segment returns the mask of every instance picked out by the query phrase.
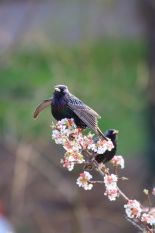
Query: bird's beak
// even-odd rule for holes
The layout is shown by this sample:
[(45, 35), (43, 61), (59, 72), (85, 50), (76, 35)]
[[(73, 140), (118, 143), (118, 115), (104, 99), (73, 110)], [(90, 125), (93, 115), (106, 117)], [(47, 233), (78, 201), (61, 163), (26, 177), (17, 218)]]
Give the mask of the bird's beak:
[(119, 130), (113, 130), (115, 131), (112, 133), (117, 135), (119, 132)]
[(33, 117), (36, 118), (37, 118), (37, 117), (41, 111), (47, 107), (52, 104), (52, 99), (46, 99), (48, 100), (44, 100), (42, 103), (38, 105), (34, 113)]
[(56, 91), (60, 92), (60, 88), (56, 87), (55, 86), (55, 91)]

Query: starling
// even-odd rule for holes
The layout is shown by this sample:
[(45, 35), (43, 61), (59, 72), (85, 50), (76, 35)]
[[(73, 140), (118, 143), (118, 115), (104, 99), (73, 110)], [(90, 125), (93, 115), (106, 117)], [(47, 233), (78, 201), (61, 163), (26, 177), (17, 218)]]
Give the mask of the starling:
[(36, 109), (34, 113), (34, 118), (36, 118), (43, 109), (50, 105), (51, 105), (51, 111), (54, 118), (58, 121), (59, 121), (65, 118), (69, 118), (67, 119), (73, 118), (75, 123), (77, 127), (84, 129), (87, 127), (91, 129), (101, 137), (106, 140), (108, 140), (107, 139), (101, 131), (98, 126), (97, 121), (100, 117), (96, 112), (84, 103), (79, 99), (70, 93), (66, 85), (57, 85), (53, 94), (53, 98), (48, 99), (43, 101)]
[(99, 163), (106, 163), (110, 161), (114, 156), (116, 153), (117, 148), (117, 144), (116, 137), (118, 133), (118, 130), (112, 129), (110, 129), (105, 132), (105, 136), (109, 139), (111, 139), (112, 143), (113, 143), (114, 147), (111, 151), (106, 150), (103, 154), (99, 154), (95, 156), (95, 160)]

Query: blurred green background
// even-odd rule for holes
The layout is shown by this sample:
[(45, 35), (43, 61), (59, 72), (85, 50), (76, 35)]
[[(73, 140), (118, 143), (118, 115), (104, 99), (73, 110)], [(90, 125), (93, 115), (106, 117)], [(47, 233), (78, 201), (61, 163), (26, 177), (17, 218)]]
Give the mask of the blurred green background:
[(103, 130), (110, 128), (116, 128), (120, 130), (119, 139), (119, 153), (132, 156), (132, 154), (143, 151), (146, 145), (145, 113), (146, 99), (144, 96), (144, 91), (146, 87), (147, 80), (145, 60), (145, 44), (141, 41), (112, 41), (109, 42), (105, 40), (77, 48), (68, 48), (54, 49), (50, 51), (36, 49), (32, 51), (23, 51), (14, 55), (8, 65), (1, 68), (1, 74), (2, 80), (0, 88), (2, 109), (0, 113), (1, 127), (4, 135), (9, 132), (13, 137), (22, 138), (26, 138), (36, 139), (40, 136), (44, 140), (48, 140), (48, 129), (49, 125), (52, 120), (49, 109), (48, 113), (41, 114), (40, 119), (35, 123), (32, 118), (35, 107), (44, 99), (52, 95), (54, 85), (59, 84), (66, 84), (73, 93), (94, 108), (103, 117), (100, 121), (100, 125)]
[(81, 0), (22, 1), (2, 0), (0, 4), (0, 135), (0, 220), (2, 215), (8, 222), (11, 227), (4, 231), (0, 222), (0, 233), (28, 233), (48, 233), (63, 232), (70, 233), (116, 232), (138, 232), (135, 228), (125, 221), (122, 213), (123, 205), (120, 199), (117, 203), (109, 203), (104, 195), (104, 190), (102, 186), (97, 186), (91, 192), (86, 192), (78, 188), (75, 183), (79, 174), (83, 169), (82, 165), (71, 174), (60, 166), (60, 160), (65, 152), (51, 141), (51, 130), (50, 126), (53, 120), (49, 109), (40, 114), (37, 120), (33, 120), (33, 113), (37, 105), (45, 99), (51, 97), (55, 84), (66, 84), (71, 92), (97, 111), (103, 117), (99, 122), (100, 127), (103, 131), (112, 128), (119, 129), (118, 146), (118, 154), (125, 156), (126, 168), (122, 175), (129, 177), (129, 181), (119, 185), (130, 197), (140, 199), (148, 205), (142, 193), (143, 188), (152, 187), (154, 180), (155, 148), (154, 144), (155, 136), (155, 127), (154, 123), (155, 109), (154, 99), (155, 77), (154, 71), (155, 63), (155, 34), (154, 30), (155, 20), (155, 8), (152, 0), (116, 0), (99, 0), (95, 1)]

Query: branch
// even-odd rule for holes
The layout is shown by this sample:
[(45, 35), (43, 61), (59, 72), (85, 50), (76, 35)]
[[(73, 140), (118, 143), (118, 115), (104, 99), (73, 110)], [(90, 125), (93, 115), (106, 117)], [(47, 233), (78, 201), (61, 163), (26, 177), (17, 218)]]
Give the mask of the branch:
[(64, 167), (71, 171), (73, 170), (75, 165), (80, 164), (85, 164), (84, 168), (90, 171), (94, 170), (98, 172), (102, 179), (96, 181), (91, 179), (94, 177), (87, 171), (83, 171), (78, 178), (76, 182), (78, 186), (83, 188), (86, 190), (91, 190), (96, 183), (103, 184), (105, 185), (105, 191), (104, 195), (107, 196), (110, 201), (116, 201), (120, 196), (125, 202), (124, 206), (126, 214), (126, 219), (139, 229), (142, 232), (153, 233), (155, 229), (155, 213), (154, 208), (150, 207), (151, 202), (150, 201), (149, 190), (144, 190), (148, 198), (149, 203), (149, 207), (145, 207), (138, 201), (130, 199), (118, 186), (119, 179), (123, 180), (127, 180), (127, 178), (118, 176), (119, 168), (124, 169), (124, 160), (122, 156), (113, 156), (111, 162), (115, 169), (115, 174), (110, 173), (110, 170), (102, 163), (98, 163), (96, 159), (96, 155), (104, 157), (106, 151), (110, 151), (115, 147), (110, 139), (108, 141), (95, 138), (93, 134), (84, 135), (76, 126), (73, 119), (63, 119), (52, 126), (52, 138), (56, 144), (61, 144), (66, 152), (63, 159), (60, 160)]

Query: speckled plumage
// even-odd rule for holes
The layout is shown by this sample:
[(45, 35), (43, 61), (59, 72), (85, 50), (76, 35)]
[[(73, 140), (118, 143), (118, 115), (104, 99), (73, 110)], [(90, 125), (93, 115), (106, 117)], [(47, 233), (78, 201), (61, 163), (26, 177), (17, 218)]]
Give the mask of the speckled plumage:
[(79, 99), (73, 95), (69, 92), (67, 86), (62, 85), (58, 85), (55, 89), (52, 100), (51, 109), (52, 114), (56, 120), (60, 120), (64, 118), (73, 118), (77, 127), (81, 128), (85, 128), (88, 127), (94, 131), (105, 139), (106, 139), (98, 127), (97, 120), (97, 119), (101, 117), (92, 109)]
[(101, 131), (98, 126), (97, 120), (102, 117), (100, 117), (98, 113), (97, 113), (83, 102), (79, 99), (70, 93), (66, 85), (57, 85), (53, 94), (53, 96), (51, 99), (43, 101), (36, 109), (34, 113), (34, 118), (36, 118), (43, 109), (50, 105), (51, 105), (51, 112), (54, 118), (59, 121), (65, 118), (69, 118), (67, 119), (73, 118), (77, 127), (81, 128), (85, 128), (87, 127), (91, 129), (97, 134), (104, 139), (107, 140), (107, 139)]
[[(64, 99), (64, 95), (61, 95), (61, 93), (55, 91), (53, 95), (53, 97), (51, 107), (51, 112), (54, 118), (58, 121), (64, 118), (69, 118), (67, 119), (73, 118), (77, 127), (84, 128), (88, 127), (87, 126), (74, 112), (69, 106), (68, 103), (73, 103), (74, 101), (73, 99), (69, 99), (68, 96), (66, 100), (66, 95)], [(75, 101), (78, 103), (76, 100)]]

